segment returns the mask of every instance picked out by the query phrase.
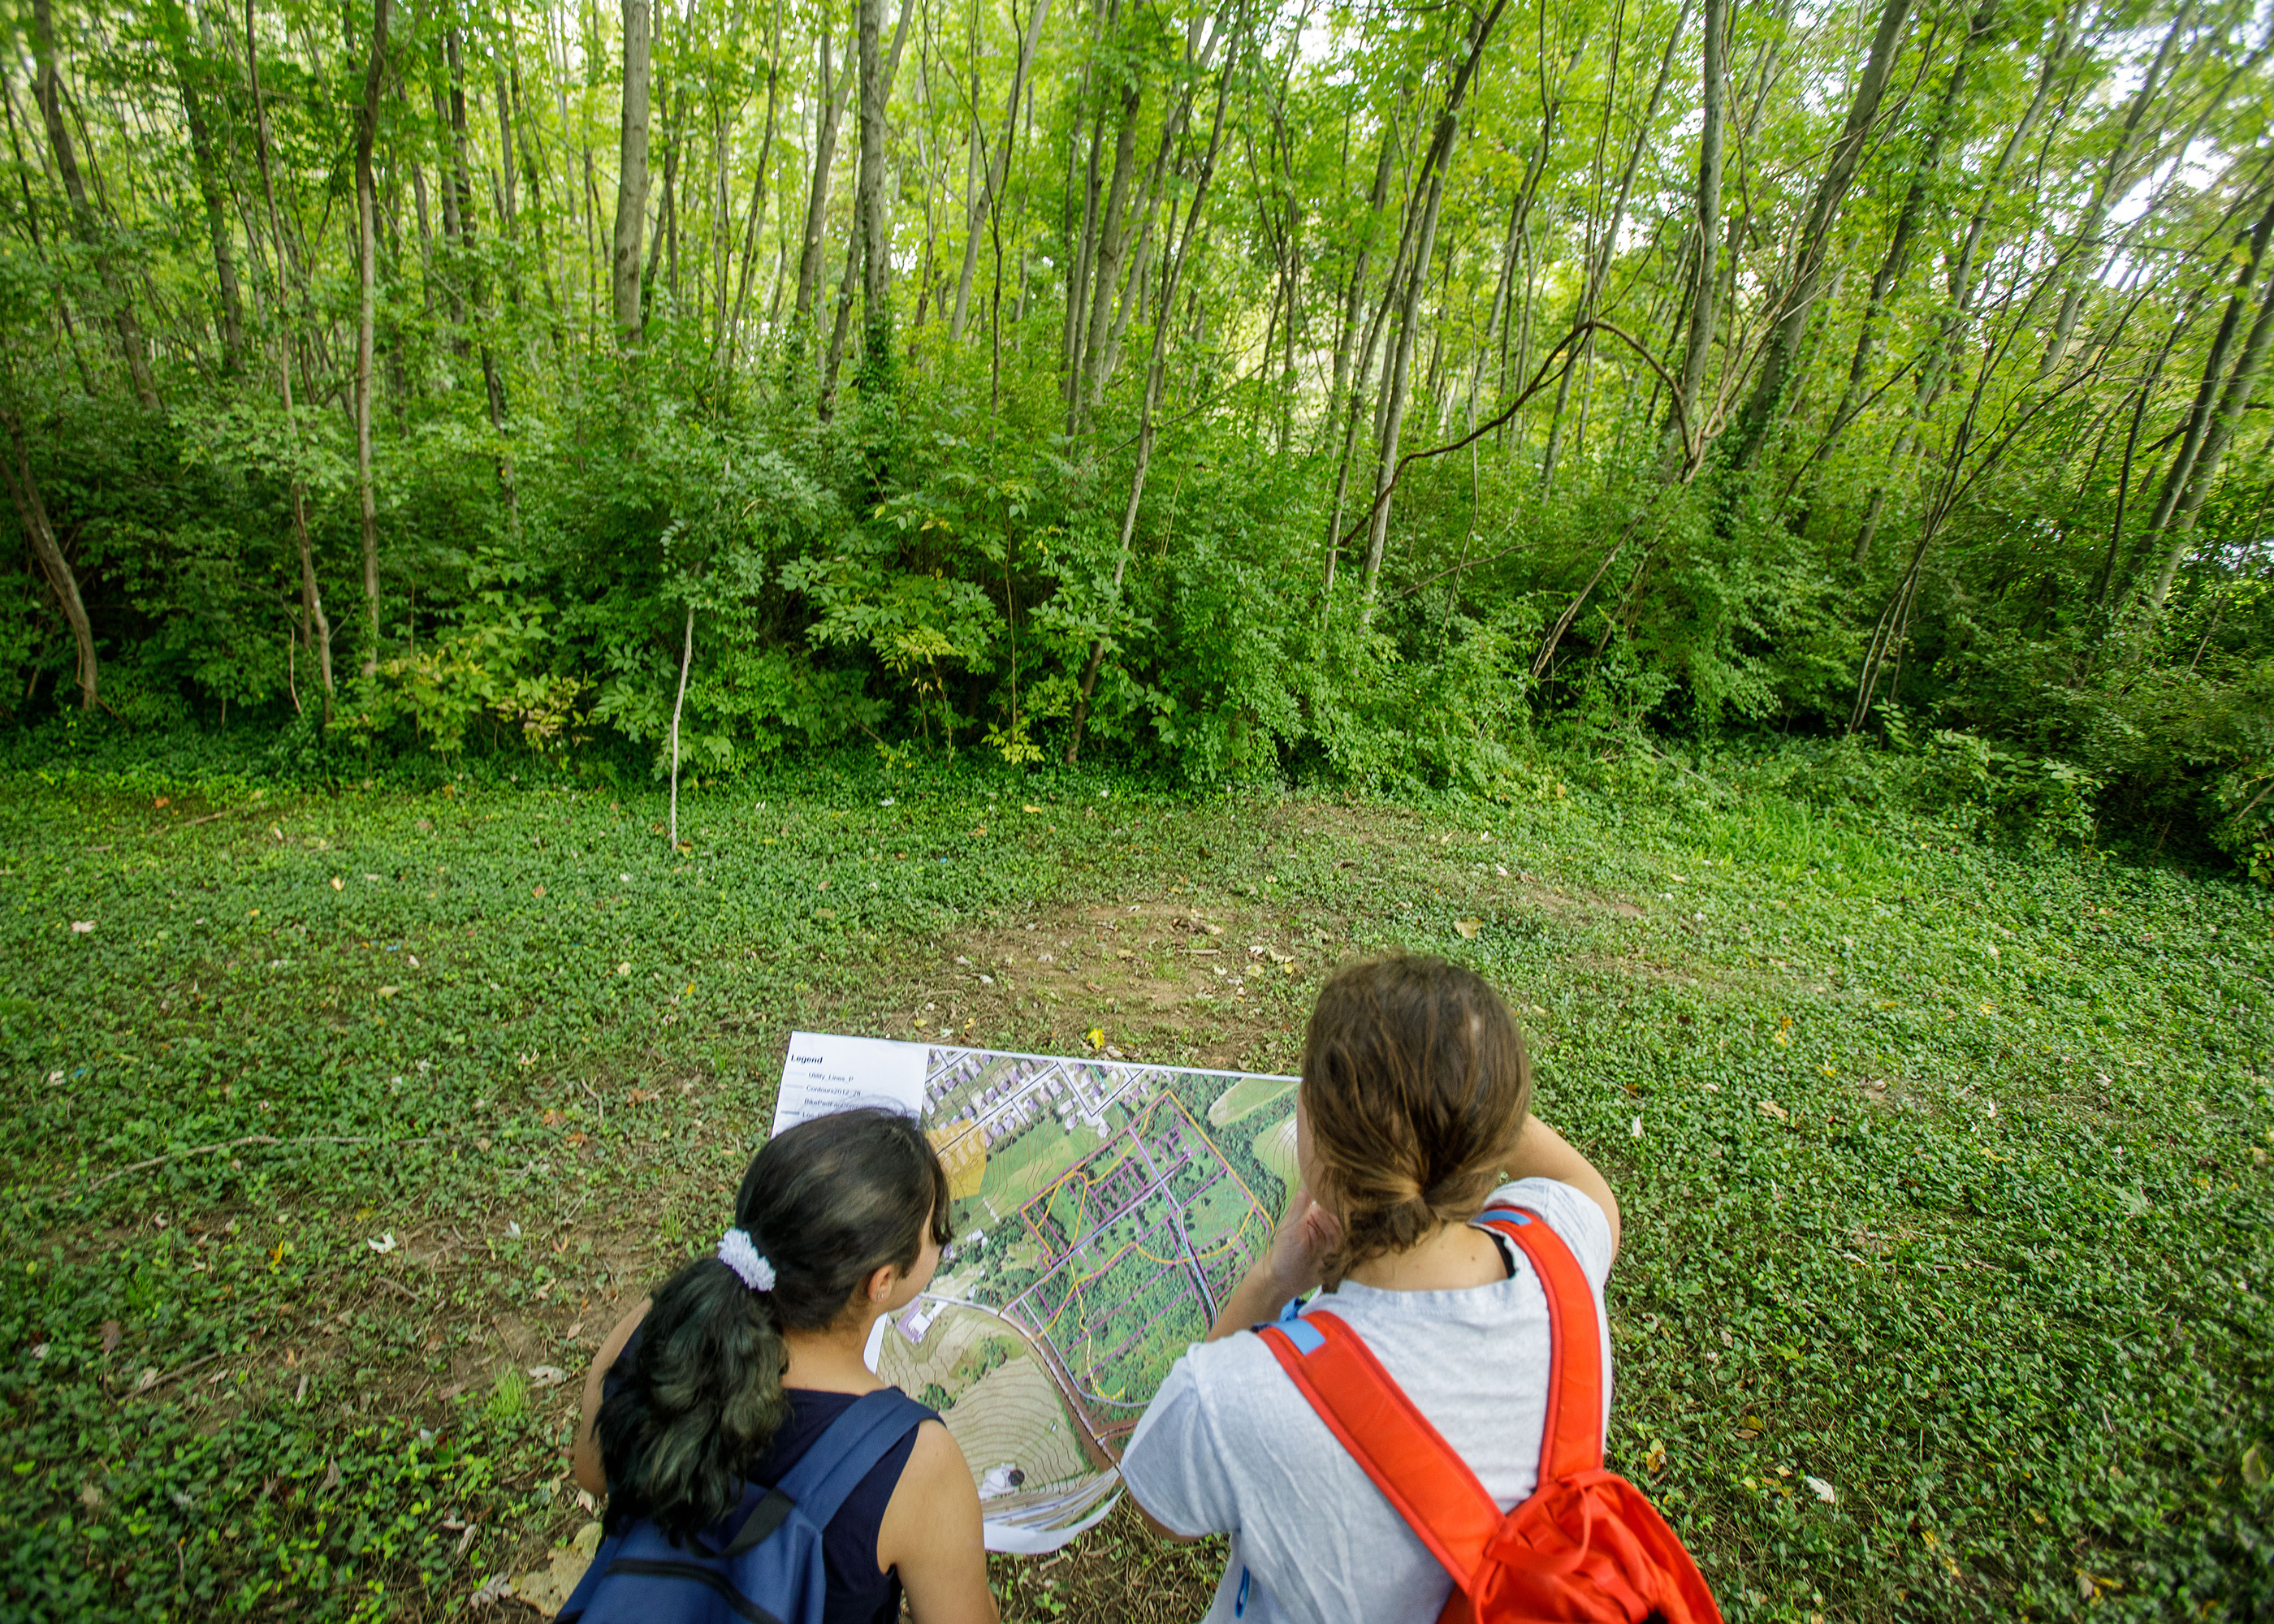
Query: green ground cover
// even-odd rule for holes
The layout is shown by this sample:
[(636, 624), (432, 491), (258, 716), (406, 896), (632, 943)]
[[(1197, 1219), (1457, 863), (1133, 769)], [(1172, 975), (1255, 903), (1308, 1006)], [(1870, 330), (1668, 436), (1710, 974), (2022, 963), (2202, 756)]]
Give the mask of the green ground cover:
[[(1605, 1163), (1625, 1204), (1628, 1238), (1612, 1282), (1617, 1391), (1611, 1450), (1698, 1549), (1732, 1620), (2264, 1617), (2274, 1605), (2269, 1280), (2274, 1277), (2274, 966), (2266, 893), (2076, 852), (1992, 850), (1924, 824), (1831, 810), (1747, 783), (1634, 762), (1565, 768), (1554, 792), (1399, 806), (1296, 795), (1175, 799), (1108, 779), (832, 773), (683, 795), (681, 853), (666, 849), (658, 800), (553, 786), (316, 793), (127, 776), (17, 775), (0, 787), (0, 1030), (15, 1107), (0, 1120), (1, 1614), (28, 1618), (460, 1616), (486, 1580), (525, 1570), (584, 1520), (561, 1456), (577, 1377), (619, 1307), (713, 1233), (769, 1111), (784, 1038), (797, 1026), (906, 1036), (930, 1004), (987, 1044), (1071, 1053), (1094, 1025), (1135, 1058), (1291, 1070), (1307, 999), (1337, 958), (1399, 943), (1475, 962), (1525, 1010), (1540, 1059), (1540, 1109)], [(954, 957), (1034, 924), (1073, 938), (1096, 903), (1204, 914), (1299, 958), (1243, 1000), (1129, 993), (1103, 960), (1090, 1000), (961, 973)], [(999, 1562), (1008, 1617), (1196, 1617), (1213, 1580), (1209, 1556), (1146, 1545), (1119, 1516), (1057, 1564)]]

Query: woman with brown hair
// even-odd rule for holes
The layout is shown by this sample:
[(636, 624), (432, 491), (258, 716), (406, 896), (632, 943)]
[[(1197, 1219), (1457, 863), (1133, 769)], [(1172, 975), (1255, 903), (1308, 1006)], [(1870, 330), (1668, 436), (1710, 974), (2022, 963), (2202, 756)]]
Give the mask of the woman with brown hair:
[(1299, 1620), (1425, 1624), (1439, 1616), (1453, 1582), (1249, 1327), (1273, 1320), (1316, 1287), (1505, 1512), (1531, 1495), (1537, 1481), (1548, 1393), (1550, 1327), (1543, 1287), (1499, 1234), (1471, 1224), (1486, 1207), (1522, 1207), (1542, 1219), (1577, 1257), (1597, 1304), (1619, 1238), (1618, 1203), (1600, 1172), (1528, 1109), (1532, 1078), (1522, 1037), (1506, 1004), (1477, 974), (1435, 958), (1394, 956), (1346, 966), (1323, 988), (1310, 1021), (1295, 1115), (1299, 1188), (1268, 1253), (1235, 1289), (1209, 1335), (1175, 1365), (1125, 1452), (1121, 1472), (1147, 1521), (1171, 1538), (1231, 1533), (1232, 1552), (1207, 1624)]

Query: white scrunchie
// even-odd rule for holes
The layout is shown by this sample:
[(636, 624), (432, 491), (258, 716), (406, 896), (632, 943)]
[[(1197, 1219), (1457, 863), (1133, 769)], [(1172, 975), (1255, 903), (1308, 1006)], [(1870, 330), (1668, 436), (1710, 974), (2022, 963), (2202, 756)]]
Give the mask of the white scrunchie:
[(743, 1229), (730, 1226), (722, 1235), (716, 1253), (718, 1259), (727, 1266), (751, 1291), (768, 1292), (773, 1289), (777, 1278), (772, 1263), (757, 1251), (749, 1234)]

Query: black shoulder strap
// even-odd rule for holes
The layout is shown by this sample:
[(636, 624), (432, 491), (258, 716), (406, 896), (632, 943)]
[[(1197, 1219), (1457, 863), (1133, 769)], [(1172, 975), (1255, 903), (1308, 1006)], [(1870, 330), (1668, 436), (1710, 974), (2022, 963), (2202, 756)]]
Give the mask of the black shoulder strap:
[(746, 1517), (730, 1541), (717, 1554), (722, 1559), (730, 1560), (745, 1554), (764, 1542), (785, 1521), (796, 1502), (777, 1487), (768, 1490)]

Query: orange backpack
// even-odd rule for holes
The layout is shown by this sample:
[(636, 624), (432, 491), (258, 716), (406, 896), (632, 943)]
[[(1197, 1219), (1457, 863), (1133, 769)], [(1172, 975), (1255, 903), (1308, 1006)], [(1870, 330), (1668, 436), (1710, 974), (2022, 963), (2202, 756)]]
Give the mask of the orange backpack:
[(1593, 1293), (1573, 1252), (1536, 1213), (1495, 1207), (1477, 1221), (1521, 1246), (1547, 1297), (1552, 1350), (1540, 1467), (1534, 1493), (1505, 1515), (1458, 1454), (1411, 1402), (1355, 1332), (1332, 1312), (1314, 1312), (1260, 1328), (1262, 1337), (1301, 1393), (1456, 1582), (1438, 1624), (1721, 1624), (1717, 1605), (1690, 1556), (1643, 1493), (1603, 1465), (1604, 1372)]

